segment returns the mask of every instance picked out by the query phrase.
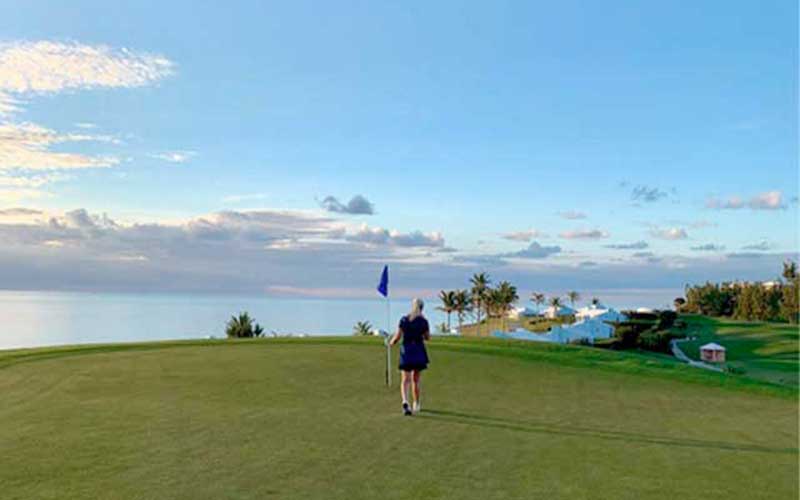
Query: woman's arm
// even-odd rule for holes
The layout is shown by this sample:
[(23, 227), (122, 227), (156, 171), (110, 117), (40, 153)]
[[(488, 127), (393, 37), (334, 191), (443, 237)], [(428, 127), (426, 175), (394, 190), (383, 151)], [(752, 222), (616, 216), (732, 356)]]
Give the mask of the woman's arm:
[(423, 337), (425, 341), (429, 341), (431, 337), (429, 328), (425, 328), (427, 329), (423, 332)]
[(402, 329), (398, 328), (396, 332), (392, 337), (389, 342), (389, 346), (394, 346), (401, 339), (403, 334)]

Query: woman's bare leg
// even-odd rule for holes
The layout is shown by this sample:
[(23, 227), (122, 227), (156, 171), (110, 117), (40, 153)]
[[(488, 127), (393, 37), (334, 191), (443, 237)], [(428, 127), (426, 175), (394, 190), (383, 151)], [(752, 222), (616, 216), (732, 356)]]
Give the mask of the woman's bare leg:
[(420, 378), (421, 372), (417, 370), (413, 371), (412, 385), (414, 401), (415, 404), (418, 404), (420, 400)]
[(405, 405), (408, 403), (408, 390), (411, 383), (411, 372), (407, 371), (401, 371), (401, 382), (400, 386), (402, 401)]

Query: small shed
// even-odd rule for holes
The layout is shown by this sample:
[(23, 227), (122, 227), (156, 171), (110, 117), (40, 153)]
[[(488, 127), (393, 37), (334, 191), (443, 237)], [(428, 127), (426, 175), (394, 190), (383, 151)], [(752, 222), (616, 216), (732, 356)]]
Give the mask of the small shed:
[(701, 358), (703, 361), (717, 363), (724, 363), (726, 360), (726, 351), (725, 347), (715, 343), (709, 343), (700, 347)]

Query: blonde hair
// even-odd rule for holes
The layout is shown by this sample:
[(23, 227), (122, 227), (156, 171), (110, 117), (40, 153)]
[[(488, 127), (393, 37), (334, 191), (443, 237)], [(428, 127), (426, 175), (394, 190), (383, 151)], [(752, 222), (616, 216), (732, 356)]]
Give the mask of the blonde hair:
[(411, 310), (408, 316), (408, 320), (413, 320), (418, 317), (422, 316), (422, 312), (424, 307), (424, 303), (422, 299), (418, 298), (414, 298), (412, 301)]

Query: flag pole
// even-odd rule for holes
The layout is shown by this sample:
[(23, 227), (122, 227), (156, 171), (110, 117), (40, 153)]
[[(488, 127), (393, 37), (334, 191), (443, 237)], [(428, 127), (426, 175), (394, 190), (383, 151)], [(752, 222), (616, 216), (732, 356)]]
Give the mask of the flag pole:
[[(387, 340), (386, 348), (387, 352), (385, 375), (386, 381), (386, 386), (389, 387), (391, 386), (391, 346)], [(391, 321), (391, 308), (389, 298), (387, 293), (386, 300), (387, 318), (387, 332), (389, 336), (388, 339), (391, 339), (392, 333), (390, 329)]]

